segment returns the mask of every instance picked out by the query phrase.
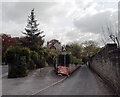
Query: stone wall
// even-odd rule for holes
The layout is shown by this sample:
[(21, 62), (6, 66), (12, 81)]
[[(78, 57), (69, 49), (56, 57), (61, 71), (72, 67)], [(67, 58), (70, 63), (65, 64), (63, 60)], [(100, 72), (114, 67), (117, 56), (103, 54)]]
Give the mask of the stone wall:
[(90, 65), (90, 68), (98, 74), (111, 88), (119, 95), (120, 95), (120, 49), (119, 47), (118, 49), (116, 44), (108, 44), (102, 49), (101, 50), (101, 51), (96, 54), (95, 55), (91, 57), (89, 67)]
[(69, 67), (69, 74), (71, 74), (81, 66), (81, 64), (77, 64), (77, 65), (74, 64), (70, 64)]

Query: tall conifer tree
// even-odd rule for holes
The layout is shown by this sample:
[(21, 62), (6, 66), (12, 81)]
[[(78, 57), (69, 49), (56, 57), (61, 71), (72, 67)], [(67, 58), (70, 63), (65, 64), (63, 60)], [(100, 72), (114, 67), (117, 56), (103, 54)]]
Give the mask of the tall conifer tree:
[(30, 49), (34, 49), (36, 46), (41, 45), (39, 46), (43, 45), (44, 39), (43, 41), (43, 37), (46, 35), (41, 36), (41, 35), (44, 31), (39, 30), (38, 25), (39, 27), (39, 24), (35, 18), (35, 16), (36, 18), (35, 13), (33, 8), (32, 10), (29, 16), (28, 15), (28, 19), (27, 26), (25, 28), (25, 32), (21, 32), (26, 35), (26, 41), (23, 42), (23, 45), (29, 47)]

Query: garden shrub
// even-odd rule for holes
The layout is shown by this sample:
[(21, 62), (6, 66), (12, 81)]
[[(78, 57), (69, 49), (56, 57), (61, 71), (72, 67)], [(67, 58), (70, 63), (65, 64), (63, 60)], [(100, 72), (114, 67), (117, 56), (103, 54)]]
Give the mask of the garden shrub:
[(25, 48), (22, 48), (21, 56), (26, 56), (26, 63), (29, 64), (30, 58), (30, 52), (31, 52), (29, 48), (23, 47)]
[(8, 76), (10, 78), (12, 78), (23, 77), (27, 75), (27, 69), (30, 59), (30, 50), (27, 48), (17, 47), (19, 46), (16, 47), (12, 47), (12, 46), (8, 48), (5, 54), (5, 57), (9, 67)]
[(51, 57), (53, 56), (49, 56), (46, 61), (50, 66), (53, 66), (54, 62), (53, 58)]
[(45, 67), (48, 67), (49, 66), (47, 62), (45, 62)]
[(30, 54), (30, 62), (28, 66), (28, 69), (31, 70), (37, 68), (35, 67), (39, 67), (37, 66), (38, 64), (39, 58), (39, 54), (37, 52), (33, 51), (31, 51)]
[(14, 78), (23, 77), (27, 76), (28, 72), (27, 71), (27, 64), (24, 62), (20, 62), (22, 63), (18, 65), (18, 64), (13, 65), (15, 66), (10, 66), (11, 69), (8, 74), (8, 78)]
[(34, 55), (37, 56), (38, 55), (38, 60), (34, 63), (36, 63), (36, 68), (41, 68), (45, 66), (46, 57), (45, 56), (45, 51), (43, 47), (39, 46), (37, 46), (35, 50), (34, 48), (34, 50), (37, 54)]
[(36, 68), (34, 65), (35, 64), (33, 60), (31, 58), (30, 61), (28, 65), (28, 70), (32, 70)]

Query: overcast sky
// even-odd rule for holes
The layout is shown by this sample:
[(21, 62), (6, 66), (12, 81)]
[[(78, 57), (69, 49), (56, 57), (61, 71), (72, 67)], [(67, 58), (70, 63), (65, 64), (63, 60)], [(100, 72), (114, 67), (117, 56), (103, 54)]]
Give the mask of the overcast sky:
[(2, 14), (2, 24), (0, 23), (2, 26), (2, 30), (0, 33), (4, 33), (9, 34), (14, 37), (23, 36), (22, 32), (27, 24), (27, 18), (33, 8), (35, 9), (36, 18), (40, 24), (39, 29), (43, 30), (45, 35), (45, 41), (49, 41), (52, 39), (57, 39), (63, 44), (65, 44), (76, 41), (81, 43), (82, 42), (88, 40), (93, 40), (99, 42), (100, 45), (102, 45), (102, 37), (103, 39), (102, 26), (105, 30), (105, 26), (108, 24), (115, 24), (117, 19), (118, 1), (119, 0), (108, 0), (110, 1), (102, 0), (66, 0), (59, 2), (55, 0), (50, 2), (46, 1), (47, 2), (20, 2), (17, 0), (19, 2), (4, 2), (0, 3), (0, 7), (2, 7), (2, 10), (0, 10), (0, 14)]

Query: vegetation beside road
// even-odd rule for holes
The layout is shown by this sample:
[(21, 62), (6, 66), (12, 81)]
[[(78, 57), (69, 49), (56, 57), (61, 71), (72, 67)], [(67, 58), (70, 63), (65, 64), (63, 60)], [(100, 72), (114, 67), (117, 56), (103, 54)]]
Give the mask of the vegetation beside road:
[(98, 46), (96, 42), (92, 41), (86, 41), (82, 43), (76, 43), (78, 42), (71, 43), (66, 45), (68, 52), (72, 55), (71, 58), (74, 64), (74, 62), (80, 63), (83, 62), (85, 64), (88, 60), (89, 62), (89, 58), (93, 55), (97, 53), (99, 51), (100, 51), (101, 48)]

